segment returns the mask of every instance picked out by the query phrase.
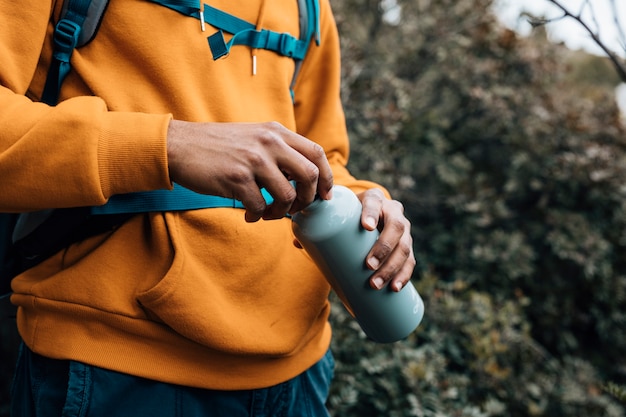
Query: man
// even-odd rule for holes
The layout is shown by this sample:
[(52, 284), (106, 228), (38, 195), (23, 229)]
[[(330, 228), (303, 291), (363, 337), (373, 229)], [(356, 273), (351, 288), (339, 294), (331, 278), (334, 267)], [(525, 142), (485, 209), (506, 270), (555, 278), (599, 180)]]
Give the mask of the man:
[[(372, 271), (371, 286), (399, 291), (408, 281), (415, 265), (409, 226), (400, 204), (371, 182), (354, 179), (347, 170), (348, 141), (340, 98), (340, 62), (338, 36), (328, 0), (320, 1), (320, 46), (311, 45), (290, 96), (295, 61), (270, 50), (234, 45), (225, 59), (213, 60), (206, 38), (217, 30), (171, 8), (146, 0), (111, 0), (94, 39), (72, 53), (72, 70), (62, 86), (58, 106), (39, 103), (51, 59), (51, 33), (62, 11), (62, 1), (25, 0), (18, 2), (5, 1), (0, 9), (0, 120), (0, 211), (24, 212), (45, 209), (104, 205), (114, 195), (172, 188), (173, 182), (196, 192), (238, 200), (244, 208), (221, 207), (176, 211), (153, 211), (135, 215), (114, 228), (73, 243), (14, 279), (12, 302), (18, 306), (17, 325), (23, 341), (14, 387), (13, 410), (14, 416), (163, 416), (326, 415), (324, 405), (332, 372), (328, 300), (329, 286), (304, 252), (294, 245), (289, 217), (316, 197), (331, 199), (333, 182), (350, 187), (363, 202), (363, 227), (383, 230), (366, 261)], [(298, 33), (298, 6), (294, 0), (252, 0), (245, 3), (216, 0), (210, 6), (276, 33)], [(264, 188), (274, 200), (269, 205), (259, 188)]]

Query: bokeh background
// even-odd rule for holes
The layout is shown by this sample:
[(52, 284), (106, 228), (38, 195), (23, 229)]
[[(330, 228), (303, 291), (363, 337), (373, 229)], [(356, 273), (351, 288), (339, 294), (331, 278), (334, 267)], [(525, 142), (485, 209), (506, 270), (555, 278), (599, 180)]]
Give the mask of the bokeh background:
[[(538, 25), (523, 36), (503, 25), (494, 13), (492, 0), (332, 0), (343, 46), (343, 96), (352, 143), (351, 169), (356, 175), (378, 181), (403, 203), (413, 226), (415, 252), (419, 262), (413, 281), (427, 304), (424, 323), (405, 341), (383, 346), (368, 341), (336, 299), (332, 319), (337, 367), (329, 405), (334, 416), (485, 416), (626, 416), (626, 124), (615, 99), (615, 88), (623, 81), (607, 57), (570, 49), (547, 38), (545, 25)], [(17, 342), (12, 308), (3, 299), (1, 322), (0, 416), (7, 416), (10, 383)]]

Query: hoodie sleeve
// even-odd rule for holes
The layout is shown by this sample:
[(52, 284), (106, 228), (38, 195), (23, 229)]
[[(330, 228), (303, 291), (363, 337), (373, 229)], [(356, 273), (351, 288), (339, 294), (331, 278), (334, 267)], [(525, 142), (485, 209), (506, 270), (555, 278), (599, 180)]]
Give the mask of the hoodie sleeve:
[(166, 143), (167, 127), (171, 116), (108, 111), (104, 101), (96, 97), (78, 97), (67, 100), (53, 107), (32, 100), (29, 88), (37, 78), (40, 85), (44, 76), (37, 71), (42, 48), (49, 43), (51, 6), (46, 8), (41, 1), (26, 0), (18, 2), (7, 2), (0, 11), (0, 124), (0, 212), (25, 211), (52, 208), (104, 204), (109, 197), (114, 194), (170, 187), (167, 164)]

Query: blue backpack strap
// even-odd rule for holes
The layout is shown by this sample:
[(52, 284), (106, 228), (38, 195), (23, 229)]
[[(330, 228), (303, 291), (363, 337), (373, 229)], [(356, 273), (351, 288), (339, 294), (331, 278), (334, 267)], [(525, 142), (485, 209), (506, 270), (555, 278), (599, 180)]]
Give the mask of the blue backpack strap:
[[(197, 19), (201, 19), (218, 29), (217, 33), (209, 36), (208, 40), (214, 59), (218, 59), (228, 54), (233, 45), (244, 45), (254, 48), (271, 50), (285, 56), (291, 57), (298, 60), (302, 60), (306, 53), (311, 36), (315, 35), (317, 44), (319, 44), (319, 26), (316, 19), (319, 14), (319, 6), (317, 0), (298, 0), (300, 13), (301, 37), (297, 38), (287, 33), (280, 33), (263, 29), (257, 31), (255, 25), (207, 4), (203, 4), (203, 11), (201, 15), (198, 2), (186, 0), (149, 0), (151, 1)], [(233, 36), (229, 42), (225, 42), (223, 32), (231, 33)]]
[(96, 32), (109, 0), (65, 0), (60, 20), (56, 25), (53, 37), (53, 55), (41, 99), (42, 102), (52, 105), (57, 104), (61, 85), (70, 71), (70, 59), (75, 48), (84, 45), (92, 39)]
[[(289, 34), (263, 30), (257, 31), (253, 24), (205, 4), (203, 14), (200, 13), (198, 0), (148, 0), (194, 18), (201, 19), (218, 28), (218, 32), (209, 37), (209, 43), (215, 59), (227, 54), (233, 45), (246, 45), (253, 48), (266, 49), (291, 57), (296, 61), (296, 69), (291, 85), (293, 87), (301, 62), (305, 56), (311, 39), (315, 39), (318, 45), (320, 40), (318, 0), (298, 0), (299, 12), (300, 34), (298, 39)], [(88, 42), (94, 36), (109, 0), (66, 0), (61, 18), (55, 28), (53, 60), (44, 89), (42, 101), (52, 105), (57, 103), (61, 85), (70, 70), (70, 59), (74, 49)], [(90, 207), (91, 215), (103, 215), (165, 211), (178, 211), (217, 207), (244, 208), (240, 201), (222, 197), (200, 194), (175, 184), (173, 190), (159, 190), (115, 195), (111, 197), (105, 205)], [(274, 198), (263, 188), (261, 191), (267, 203), (271, 204)], [(224, 42), (223, 31), (234, 34), (230, 42)]]
[[(48, 210), (18, 215), (0, 214), (0, 298), (10, 292), (10, 280), (19, 272), (36, 264), (69, 244), (114, 228), (136, 213), (187, 210), (216, 207), (244, 208), (240, 201), (222, 197), (199, 194), (175, 184), (173, 190), (161, 190), (115, 195), (104, 206)], [(55, 28), (53, 39), (53, 56), (41, 100), (51, 106), (57, 103), (61, 86), (70, 69), (70, 60), (74, 49), (87, 43), (95, 36), (109, 0), (65, 0), (61, 17)], [(224, 49), (236, 44), (249, 44), (253, 47), (271, 49), (295, 59), (296, 69), (291, 85), (292, 93), (299, 67), (312, 37), (319, 46), (319, 0), (298, 0), (300, 23), (300, 35), (298, 40), (289, 35), (272, 33), (247, 33), (236, 36), (237, 40), (227, 47), (223, 41), (217, 45)], [(218, 23), (209, 15), (209, 22), (222, 30), (237, 34), (255, 29), (252, 24), (222, 12), (216, 14)], [(174, 0), (166, 1), (148, 0), (161, 4), (186, 15), (202, 19), (197, 0)], [(263, 188), (262, 193), (268, 205), (274, 198)], [(218, 9), (206, 7), (210, 14)], [(15, 251), (19, 245), (19, 257)]]
[(178, 12), (184, 15), (200, 18), (200, 7), (201, 0), (148, 0), (148, 1), (159, 4), (165, 7), (169, 8)]
[[(191, 0), (148, 0), (191, 17), (199, 19), (217, 28), (217, 32), (207, 38), (214, 60), (228, 55), (232, 47), (236, 45), (244, 45), (257, 49), (266, 49), (294, 59), (296, 63), (296, 68), (290, 86), (290, 90), (293, 100), (293, 88), (303, 60), (307, 52), (311, 39), (315, 39), (316, 45), (320, 44), (319, 0), (298, 0), (300, 33), (298, 38), (286, 33), (280, 33), (263, 29), (257, 31), (255, 25), (207, 4), (203, 4), (203, 12), (201, 13), (198, 2)], [(233, 35), (230, 41), (226, 42), (224, 38), (224, 31)]]
[[(257, 31), (253, 24), (205, 4), (202, 17), (196, 0), (149, 0), (188, 16), (203, 19), (220, 30), (208, 38), (215, 59), (227, 54), (232, 45), (245, 45), (255, 48), (269, 49), (295, 59), (296, 69), (291, 85), (292, 99), (294, 86), (302, 61), (306, 54), (311, 39), (315, 39), (317, 45), (320, 41), (319, 14), (319, 0), (298, 0), (299, 9), (300, 39), (295, 39), (292, 35), (263, 30)], [(244, 208), (240, 201), (222, 197), (200, 194), (175, 184), (173, 190), (159, 190), (116, 195), (112, 196), (105, 205), (90, 208), (93, 215), (188, 210), (215, 207), (223, 207)], [(228, 45), (224, 41), (222, 30), (234, 34)], [(261, 191), (268, 205), (274, 198), (263, 188)]]
[[(319, 14), (320, 16), (319, 0), (298, 0), (299, 10), (300, 36), (300, 40), (306, 42), (306, 46), (305, 53), (312, 38), (318, 47), (320, 43), (320, 23)], [(292, 101), (295, 101), (294, 90), (296, 81), (300, 71), (302, 63), (302, 59), (296, 60), (294, 73), (290, 87)]]
[[(136, 213), (189, 210), (221, 207), (244, 208), (243, 204), (238, 200), (218, 196), (201, 194), (197, 193), (175, 183), (172, 190), (158, 190), (115, 195), (111, 197), (105, 205), (91, 207), (91, 214), (96, 215), (102, 215), (128, 213)], [(269, 192), (263, 188), (261, 192), (265, 200), (268, 205), (273, 202), (273, 198)]]
[[(254, 48), (267, 49), (295, 59), (296, 67), (291, 85), (291, 95), (302, 62), (305, 56), (311, 39), (315, 39), (317, 46), (320, 41), (319, 14), (319, 0), (298, 0), (299, 11), (300, 37), (296, 38), (289, 34), (263, 30), (257, 31), (253, 24), (212, 7), (204, 3), (204, 13), (200, 12), (198, 0), (148, 0), (189, 16), (202, 20), (220, 29), (217, 33), (210, 36), (208, 40), (214, 59), (227, 55), (233, 45), (246, 45)], [(92, 39), (96, 32), (109, 0), (65, 0), (61, 18), (55, 28), (53, 39), (53, 54), (41, 101), (54, 106), (57, 102), (62, 83), (71, 69), (70, 60), (74, 49), (85, 44)], [(233, 37), (227, 44), (224, 39), (223, 32), (232, 33)]]
[[(204, 17), (206, 22), (219, 29), (215, 34), (209, 36), (208, 40), (213, 56), (215, 60), (227, 55), (230, 51), (231, 47), (237, 45), (245, 45), (257, 49), (266, 49), (297, 60), (302, 60), (306, 54), (308, 46), (308, 42), (297, 38), (287, 33), (280, 33), (263, 29), (257, 31), (255, 25), (219, 10), (205, 4), (204, 7)], [(223, 33), (225, 32), (233, 34), (231, 40), (226, 44)]]

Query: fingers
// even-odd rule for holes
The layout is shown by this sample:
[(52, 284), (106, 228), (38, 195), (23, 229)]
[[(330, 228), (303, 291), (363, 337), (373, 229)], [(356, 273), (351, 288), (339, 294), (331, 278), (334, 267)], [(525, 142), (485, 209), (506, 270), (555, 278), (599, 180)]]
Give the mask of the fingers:
[[(333, 182), (333, 175), (324, 151), (321, 146), (289, 130), (278, 123), (193, 123), (172, 120), (168, 133), (168, 160), (171, 180), (200, 193), (223, 196), (240, 200), (246, 209), (245, 219), (251, 223), (262, 218), (267, 219), (283, 218), (286, 213), (292, 214), (310, 204), (317, 195), (325, 199), (330, 199)], [(268, 206), (259, 188), (265, 188), (272, 196), (274, 202)]]
[[(297, 196), (290, 213), (294, 213), (302, 209), (312, 202), (315, 196), (318, 195), (323, 199), (329, 199), (332, 197), (333, 175), (324, 150), (320, 145), (296, 134), (294, 134), (286, 139), (286, 143), (306, 159), (303, 164), (289, 164), (294, 168), (285, 171), (289, 178), (296, 181)], [(292, 159), (284, 161), (278, 161), (282, 164), (288, 164), (294, 160)]]
[(370, 190), (362, 195), (361, 200), (363, 205), (362, 222), (365, 229), (372, 230), (381, 224), (383, 226), (379, 238), (368, 255), (366, 263), (369, 268), (374, 271), (370, 280), (370, 284), (373, 288), (381, 289), (387, 285), (394, 291), (399, 291), (407, 284), (411, 277), (416, 264), (413, 249), (413, 241), (411, 235), (411, 226), (409, 221), (404, 215), (404, 208), (398, 201), (386, 199), (379, 190)]
[(333, 183), (333, 176), (323, 148), (319, 145), (275, 123), (268, 123), (266, 133), (261, 142), (262, 147), (272, 153), (275, 162), (263, 168), (259, 167), (255, 178), (258, 185), (266, 188), (273, 198), (273, 203), (265, 208), (261, 216), (265, 220), (281, 218), (287, 213), (293, 214), (309, 205), (314, 199), (316, 195), (329, 199)]
[(361, 202), (363, 207), (361, 217), (362, 224), (365, 229), (370, 231), (376, 229), (380, 217), (383, 209), (383, 203), (386, 199), (386, 198), (380, 189), (371, 189), (361, 195)]

